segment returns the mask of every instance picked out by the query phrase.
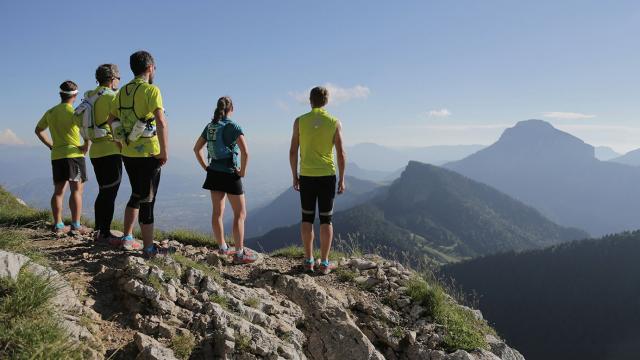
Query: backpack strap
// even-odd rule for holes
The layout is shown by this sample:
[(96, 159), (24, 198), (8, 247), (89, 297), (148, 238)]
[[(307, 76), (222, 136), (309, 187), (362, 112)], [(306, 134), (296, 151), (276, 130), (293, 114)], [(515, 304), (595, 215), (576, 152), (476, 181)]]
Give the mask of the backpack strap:
[[(92, 118), (92, 122), (94, 127), (101, 127), (108, 123), (107, 122), (107, 121), (101, 124), (97, 124), (96, 120), (95, 111), (95, 104), (100, 98), (101, 97), (106, 94), (114, 94), (116, 93), (112, 90), (108, 88), (104, 88), (97, 92), (98, 96), (95, 101), (92, 105), (92, 114), (93, 114)], [(110, 129), (106, 129), (108, 134), (109, 132), (110, 134)]]
[[(119, 109), (130, 109), (133, 111), (134, 115), (137, 119), (141, 119), (137, 115), (135, 111), (135, 96), (139, 88), (142, 84), (143, 83), (139, 83), (135, 88), (133, 91), (131, 107), (123, 107), (122, 104), (122, 96), (119, 96)], [(130, 95), (127, 87), (131, 84), (127, 84), (124, 88), (126, 96), (128, 97)]]

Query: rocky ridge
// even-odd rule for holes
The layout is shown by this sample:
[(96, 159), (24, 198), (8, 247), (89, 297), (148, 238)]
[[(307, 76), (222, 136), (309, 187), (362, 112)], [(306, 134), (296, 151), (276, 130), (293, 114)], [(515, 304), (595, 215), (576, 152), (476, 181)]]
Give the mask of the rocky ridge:
[[(87, 299), (66, 301), (74, 306), (72, 311), (61, 309), (63, 313), (90, 314), (90, 318), (101, 324), (116, 319), (120, 330), (78, 328), (77, 340), (89, 339), (94, 350), (90, 357), (153, 359), (428, 359), (436, 360), (489, 359), (519, 360), (524, 358), (495, 336), (487, 335), (487, 349), (445, 351), (446, 328), (433, 322), (421, 304), (415, 303), (407, 294), (406, 284), (415, 274), (400, 264), (373, 255), (339, 260), (341, 270), (328, 276), (316, 276), (303, 273), (298, 259), (262, 255), (258, 263), (251, 266), (234, 266), (209, 248), (186, 245), (173, 241), (168, 243), (178, 248), (178, 253), (171, 257), (146, 260), (134, 254), (123, 254), (116, 251), (96, 249), (85, 238), (69, 237), (50, 242), (43, 250), (60, 259), (64, 256), (75, 256), (78, 264), (84, 264), (93, 289), (84, 295)], [(0, 276), (4, 263), (0, 261)]]

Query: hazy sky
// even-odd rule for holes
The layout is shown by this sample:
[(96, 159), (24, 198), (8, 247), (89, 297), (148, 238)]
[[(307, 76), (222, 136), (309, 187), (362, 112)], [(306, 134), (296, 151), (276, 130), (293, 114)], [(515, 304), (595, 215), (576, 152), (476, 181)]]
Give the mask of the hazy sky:
[(594, 145), (610, 145), (620, 152), (640, 147), (640, 70), (640, 2), (636, 1), (467, 1), (259, 1), (157, 1), (65, 2), (21, 0), (0, 2), (0, 104), (3, 110), (0, 116), (0, 141), (11, 137), (6, 128), (28, 144), (36, 141), (32, 130), (44, 111), (58, 102), (57, 87), (65, 79), (75, 80), (83, 91), (95, 87), (93, 75), (98, 64), (111, 62), (119, 64), (124, 82), (131, 78), (127, 58), (134, 50), (147, 49), (156, 57), (158, 69), (156, 82), (161, 89), (170, 123), (171, 142), (174, 149), (188, 149), (210, 117), (217, 97), (230, 94), (236, 105), (235, 119), (243, 126), (251, 144), (271, 144), (288, 142), (293, 118), (307, 110), (307, 90), (316, 84), (329, 84), (334, 94), (330, 110), (343, 121), (347, 143), (370, 141), (388, 145), (488, 144), (496, 140), (503, 129), (522, 119), (542, 118)]

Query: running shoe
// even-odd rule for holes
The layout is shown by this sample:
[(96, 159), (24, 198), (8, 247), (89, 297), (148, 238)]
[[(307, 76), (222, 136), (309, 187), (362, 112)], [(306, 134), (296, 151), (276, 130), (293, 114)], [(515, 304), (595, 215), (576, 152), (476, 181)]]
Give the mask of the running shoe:
[(165, 256), (176, 253), (176, 248), (171, 246), (169, 247), (160, 247), (154, 244), (152, 249), (150, 250), (144, 249), (143, 252), (144, 257), (145, 257), (149, 259), (153, 258), (157, 256)]
[(223, 249), (219, 247), (217, 251), (219, 255), (234, 255), (235, 253), (235, 249), (233, 249), (230, 247), (228, 245), (226, 249)]
[(140, 250), (142, 249), (142, 245), (137, 241), (136, 241), (132, 235), (126, 235), (121, 237), (114, 241), (114, 244), (122, 249), (126, 251), (135, 251)]
[(258, 257), (256, 253), (247, 249), (243, 249), (242, 253), (236, 253), (233, 257), (233, 264), (247, 264), (254, 263), (258, 258)]
[(321, 261), (318, 267), (321, 274), (326, 275), (330, 273), (338, 267), (334, 263), (327, 261)]
[(110, 233), (105, 236), (102, 236), (102, 235), (99, 231), (95, 233), (94, 237), (94, 241), (95, 245), (103, 246), (116, 247), (120, 247), (122, 242), (121, 238), (117, 237), (114, 236)]
[(315, 263), (313, 259), (305, 259), (303, 263), (303, 267), (304, 271), (310, 272), (314, 272), (314, 269)]
[(88, 235), (92, 233), (93, 231), (94, 230), (83, 225), (81, 225), (78, 227), (71, 225), (70, 231), (71, 235)]
[(71, 226), (65, 226), (60, 228), (53, 225), (52, 230), (53, 233), (57, 235), (61, 235), (69, 233), (71, 228), (69, 227)]

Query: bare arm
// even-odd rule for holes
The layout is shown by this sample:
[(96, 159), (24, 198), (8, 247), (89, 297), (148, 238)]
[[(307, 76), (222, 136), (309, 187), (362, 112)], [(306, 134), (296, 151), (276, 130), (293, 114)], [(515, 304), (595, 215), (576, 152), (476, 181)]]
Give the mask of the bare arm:
[(160, 161), (160, 165), (164, 165), (168, 160), (168, 124), (162, 108), (159, 108), (154, 111), (154, 115), (156, 120), (157, 131), (157, 135), (159, 140), (160, 149), (160, 153), (155, 156)]
[(38, 127), (35, 128), (35, 133), (41, 142), (51, 150), (52, 148), (52, 143), (48, 136), (46, 132), (46, 129), (42, 129)]
[(200, 136), (199, 136), (194, 146), (193, 150), (195, 154), (197, 160), (201, 167), (206, 171), (207, 167), (207, 165), (203, 155), (202, 151), (207, 141)]
[(342, 132), (342, 127), (340, 122), (338, 120), (334, 140), (337, 156), (339, 175), (338, 194), (342, 194), (346, 189), (345, 177), (346, 157), (346, 152), (343, 145)]
[(293, 180), (293, 186), (296, 191), (299, 191), (298, 161), (299, 141), (299, 123), (297, 118), (294, 123), (289, 154), (289, 158)]
[(239, 170), (237, 172), (240, 177), (244, 177), (246, 173), (247, 166), (249, 158), (249, 155), (247, 143), (245, 138), (244, 135), (240, 135), (237, 140), (237, 143), (240, 149), (241, 157), (241, 166)]

